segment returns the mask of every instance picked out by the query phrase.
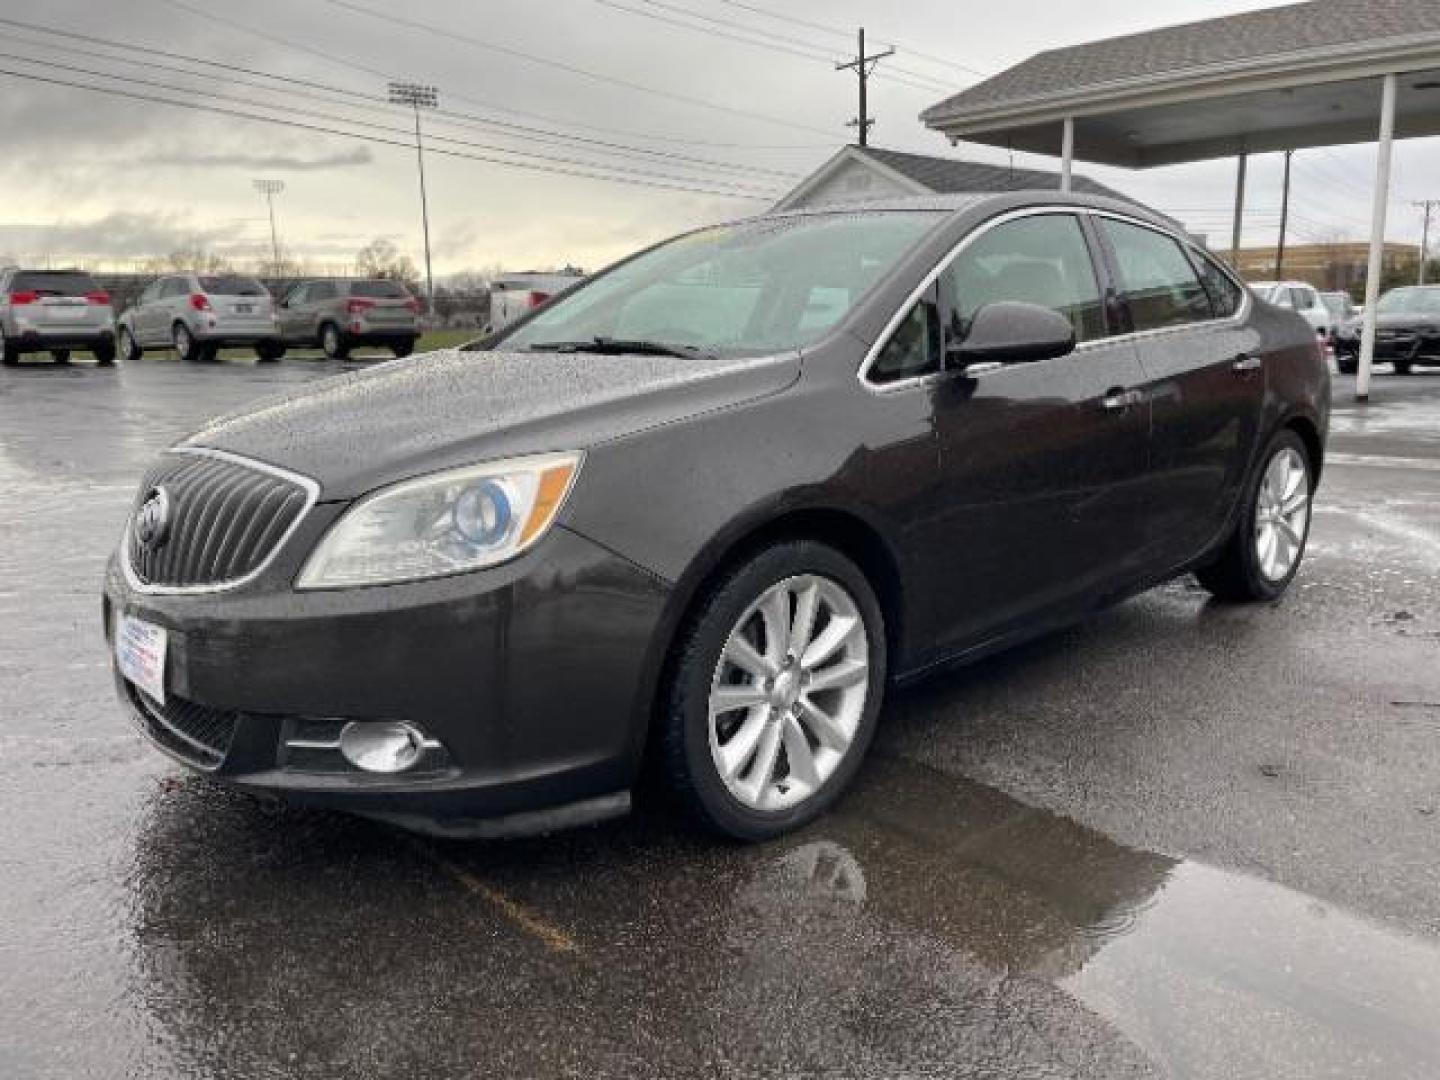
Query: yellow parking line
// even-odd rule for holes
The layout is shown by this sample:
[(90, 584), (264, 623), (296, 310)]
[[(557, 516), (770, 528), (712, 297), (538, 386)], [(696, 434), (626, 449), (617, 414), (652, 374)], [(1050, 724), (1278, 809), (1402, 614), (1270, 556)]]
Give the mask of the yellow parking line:
[(569, 934), (547, 922), (535, 912), (446, 858), (427, 846), (420, 845), (427, 857), (451, 874), (467, 891), (484, 899), (493, 905), (522, 930), (541, 941), (550, 950), (559, 953), (573, 954), (579, 952), (579, 945)]

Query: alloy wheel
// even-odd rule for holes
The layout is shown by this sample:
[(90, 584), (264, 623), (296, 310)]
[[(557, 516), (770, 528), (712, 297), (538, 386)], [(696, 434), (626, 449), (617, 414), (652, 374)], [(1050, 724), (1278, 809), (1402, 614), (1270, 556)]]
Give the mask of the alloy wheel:
[(774, 584), (746, 609), (730, 632), (713, 675), (708, 704), (709, 745), (715, 769), (730, 794), (751, 810), (774, 811), (790, 808), (813, 796), (842, 763), (854, 740), (864, 714), (870, 679), (870, 649), (864, 618), (854, 598), (837, 581), (817, 575), (799, 575)]
[(1298, 561), (1304, 545), (1310, 512), (1310, 485), (1307, 464), (1293, 447), (1285, 446), (1272, 458), (1265, 471), (1258, 491), (1255, 518), (1255, 540), (1257, 560), (1261, 574), (1270, 582), (1282, 581), (1289, 575)]

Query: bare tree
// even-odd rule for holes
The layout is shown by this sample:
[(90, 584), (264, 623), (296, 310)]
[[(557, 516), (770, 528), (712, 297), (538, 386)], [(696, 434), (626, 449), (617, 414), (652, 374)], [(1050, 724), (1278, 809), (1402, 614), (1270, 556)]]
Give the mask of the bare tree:
[(418, 270), (410, 257), (401, 253), (392, 242), (384, 238), (377, 238), (362, 248), (356, 255), (355, 272), (360, 277), (379, 278), (411, 283), (418, 280)]

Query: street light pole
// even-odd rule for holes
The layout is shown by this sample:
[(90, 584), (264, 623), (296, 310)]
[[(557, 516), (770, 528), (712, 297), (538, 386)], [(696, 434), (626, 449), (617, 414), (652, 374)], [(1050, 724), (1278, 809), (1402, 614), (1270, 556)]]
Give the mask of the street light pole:
[(272, 238), (272, 274), (278, 278), (280, 271), (280, 263), (278, 247), (278, 236), (275, 219), (274, 204), (273, 200), (275, 195), (283, 191), (285, 186), (283, 181), (276, 179), (258, 178), (253, 180), (253, 185), (255, 189), (266, 197), (269, 210), (270, 229)]
[(438, 104), (438, 92), (435, 86), (406, 82), (391, 81), (388, 85), (389, 101), (394, 104), (410, 105), (414, 112), (416, 148), (422, 215), (422, 224), (425, 256), (427, 310), (433, 317), (434, 297), (428, 217), (428, 209), (425, 180), (420, 112), (421, 108), (436, 108)]

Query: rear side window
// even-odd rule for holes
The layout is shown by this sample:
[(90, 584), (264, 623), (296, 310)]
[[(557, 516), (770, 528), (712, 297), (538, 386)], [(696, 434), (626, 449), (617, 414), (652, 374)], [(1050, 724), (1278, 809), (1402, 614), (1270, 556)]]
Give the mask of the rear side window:
[(1196, 273), (1178, 242), (1158, 231), (1109, 218), (1099, 218), (1098, 223), (1114, 250), (1123, 298), (1130, 311), (1133, 330), (1143, 332), (1213, 318), (1210, 300)]
[(383, 280), (356, 281), (351, 285), (350, 296), (364, 298), (391, 299), (404, 299), (409, 297), (407, 290), (399, 282)]
[(33, 292), (43, 296), (83, 296), (88, 293), (100, 291), (94, 280), (88, 273), (72, 271), (23, 271), (16, 274), (10, 286), (11, 292)]
[(317, 282), (310, 285), (307, 302), (314, 303), (334, 299), (338, 296), (338, 288), (334, 282)]
[(255, 279), (234, 275), (204, 276), (199, 278), (201, 288), (207, 295), (224, 296), (266, 296), (266, 290), (262, 284)]
[(1199, 270), (1202, 284), (1209, 298), (1215, 317), (1227, 318), (1235, 314), (1239, 309), (1243, 295), (1241, 288), (1209, 257), (1198, 252), (1194, 252), (1194, 261)]
[(952, 337), (963, 338), (974, 315), (983, 305), (1003, 301), (1027, 302), (1050, 308), (1067, 317), (1074, 325), (1078, 342), (1103, 337), (1105, 328), (1100, 292), (1087, 242), (1077, 219), (1070, 214), (1045, 214), (1017, 219), (997, 226), (982, 234), (958, 254), (941, 278), (942, 300), (948, 306)]

